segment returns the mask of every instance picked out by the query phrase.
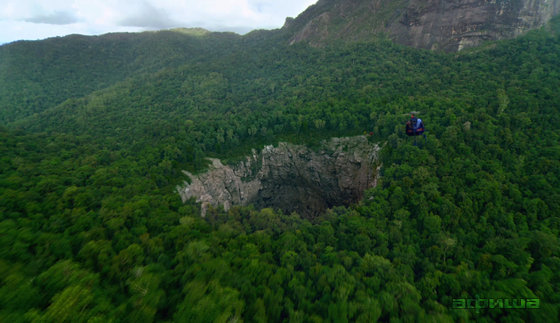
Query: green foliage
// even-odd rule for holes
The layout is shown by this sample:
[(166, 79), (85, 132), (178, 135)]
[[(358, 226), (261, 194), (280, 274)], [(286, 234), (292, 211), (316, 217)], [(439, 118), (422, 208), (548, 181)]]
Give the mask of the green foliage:
[[(94, 322), (127, 321), (362, 321), (555, 321), (560, 310), (560, 183), (559, 112), (560, 37), (547, 31), (553, 26), (517, 39), (454, 55), (414, 50), (383, 42), (317, 49), (298, 45), (286, 47), (258, 33), (246, 36), (153, 34), (146, 42), (155, 55), (126, 54), (141, 61), (122, 68), (108, 58), (120, 57), (128, 43), (141, 36), (112, 35), (121, 40), (69, 38), (36, 43), (17, 43), (0, 48), (0, 71), (12, 68), (26, 75), (2, 74), (2, 83), (18, 89), (17, 97), (0, 95), (3, 104), (0, 142), (0, 321), (90, 321)], [(203, 157), (212, 156), (234, 160), (259, 145), (285, 139), (311, 144), (324, 137), (360, 134), (365, 130), (375, 132), (370, 139), (383, 142), (381, 178), (377, 187), (366, 191), (358, 205), (334, 207), (313, 220), (264, 208), (234, 207), (227, 212), (211, 208), (204, 219), (199, 216), (199, 206), (192, 200), (182, 203), (174, 186), (184, 179), (181, 170), (201, 170), (207, 165)], [(452, 310), (453, 298), (540, 298), (540, 310)], [(409, 111), (418, 111), (427, 126), (428, 141), (418, 140), (418, 147), (402, 132)], [(34, 67), (24, 68), (33, 56), (26, 49), (44, 47), (61, 58), (36, 63), (41, 72), (33, 80)], [(61, 54), (67, 48), (94, 61), (80, 73), (100, 72), (104, 77), (73, 76), (67, 71), (83, 61)], [(6, 65), (3, 54), (18, 62)], [(68, 82), (76, 84), (63, 94)]]
[(108, 87), (129, 77), (154, 72), (163, 68), (177, 67), (188, 62), (194, 62), (204, 59), (216, 58), (216, 54), (231, 46), (238, 37), (230, 34), (204, 34), (195, 30), (188, 31), (179, 29), (172, 31), (150, 32), (135, 34), (114, 33), (96, 37), (88, 37), (79, 35), (51, 38), (40, 42), (18, 41), (0, 47), (0, 107), (0, 123), (8, 123), (55, 106), (69, 99), (82, 97), (94, 91)]

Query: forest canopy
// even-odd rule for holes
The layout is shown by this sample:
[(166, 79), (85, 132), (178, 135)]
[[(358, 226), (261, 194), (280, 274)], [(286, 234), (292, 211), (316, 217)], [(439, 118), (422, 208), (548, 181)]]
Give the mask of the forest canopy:
[[(453, 54), (411, 49), (385, 41), (319, 48), (279, 45), (282, 35), (217, 35), (194, 38), (188, 35), (166, 34), (156, 42), (136, 35), (127, 41), (138, 46), (125, 60), (120, 54), (131, 49), (121, 42), (74, 37), (0, 47), (1, 130), (0, 136), (0, 321), (20, 322), (111, 321), (361, 321), (554, 321), (560, 314), (560, 100), (560, 25), (557, 19), (547, 27), (514, 40), (499, 42)], [(361, 134), (373, 131), (370, 140), (383, 144), (381, 180), (357, 205), (335, 207), (314, 218), (254, 207), (212, 208), (203, 219), (194, 200), (182, 203), (174, 185), (185, 179), (181, 170), (202, 171), (209, 156), (233, 161), (254, 148), (284, 140), (312, 145), (323, 138)], [(453, 309), (453, 299), (540, 299), (539, 309)], [(426, 126), (427, 141), (415, 146), (403, 131), (410, 111), (418, 111)], [(44, 46), (54, 55), (35, 66), (30, 49)]]

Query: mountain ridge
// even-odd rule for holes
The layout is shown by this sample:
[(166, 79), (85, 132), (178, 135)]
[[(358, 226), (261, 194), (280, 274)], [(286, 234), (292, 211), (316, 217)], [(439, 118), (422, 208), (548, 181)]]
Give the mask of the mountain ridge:
[(155, 72), (163, 68), (175, 67), (198, 60), (209, 60), (224, 48), (234, 47), (234, 43), (240, 36), (230, 33), (210, 33), (200, 29), (179, 29), (153, 32), (133, 33), (111, 33), (98, 36), (87, 36), (75, 34), (38, 41), (18, 41), (0, 46), (0, 104), (3, 108), (0, 112), (0, 122), (6, 124), (57, 105), (70, 98), (78, 98), (98, 90), (109, 87), (132, 76)]

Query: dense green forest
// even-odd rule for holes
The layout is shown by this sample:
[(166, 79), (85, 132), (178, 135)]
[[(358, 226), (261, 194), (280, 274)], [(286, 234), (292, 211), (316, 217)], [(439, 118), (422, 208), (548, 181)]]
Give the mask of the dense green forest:
[(0, 51), (0, 104), (3, 108), (0, 112), (0, 122), (8, 123), (59, 104), (70, 98), (78, 98), (133, 76), (156, 71), (164, 67), (170, 68), (184, 65), (186, 60), (194, 62), (202, 58), (215, 59), (227, 48), (237, 45), (239, 36), (231, 33), (221, 33), (205, 34), (198, 30), (180, 29), (175, 31), (148, 32), (139, 34), (130, 33), (118, 33), (92, 37), (77, 35), (53, 38), (38, 42), (30, 41), (22, 41), (3, 46)]
[[(0, 47), (1, 117), (0, 144), (0, 322), (147, 322), (154, 321), (203, 322), (438, 321), (555, 322), (560, 316), (560, 56), (560, 22), (557, 18), (549, 26), (514, 40), (490, 43), (483, 47), (452, 54), (411, 49), (384, 41), (318, 48), (282, 45), (280, 33), (254, 32), (246, 36), (165, 34), (147, 40), (137, 35), (125, 42), (74, 36), (40, 42), (11, 44)], [(202, 171), (209, 155), (232, 161), (252, 149), (281, 140), (310, 144), (324, 138), (359, 134), (373, 132), (370, 140), (383, 143), (381, 181), (356, 205), (336, 207), (315, 218), (250, 207), (211, 209), (203, 219), (193, 199), (183, 204), (174, 186), (185, 179), (180, 170)], [(540, 299), (539, 309), (453, 309), (453, 299)], [(421, 139), (417, 147), (403, 132), (409, 111), (418, 111), (428, 130), (426, 143)], [(54, 56), (47, 65), (35, 60), (25, 46), (48, 48)]]

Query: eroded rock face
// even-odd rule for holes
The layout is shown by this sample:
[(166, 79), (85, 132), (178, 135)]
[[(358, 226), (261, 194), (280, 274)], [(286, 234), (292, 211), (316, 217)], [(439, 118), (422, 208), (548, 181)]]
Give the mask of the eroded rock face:
[(393, 23), (390, 28), (392, 36), (397, 42), (414, 47), (433, 49), (441, 49), (447, 51), (459, 51), (468, 47), (478, 46), (484, 41), (514, 38), (528, 31), (542, 26), (560, 11), (560, 0), (450, 0), (432, 0), (424, 1), (416, 0), (411, 2), (398, 23)]
[(266, 146), (259, 152), (255, 151), (243, 161), (234, 166), (224, 165), (217, 159), (211, 159), (212, 165), (206, 173), (195, 175), (185, 172), (192, 181), (177, 188), (184, 202), (192, 197), (201, 203), (203, 215), (209, 205), (222, 206), (227, 210), (233, 205), (245, 205), (254, 204), (256, 208), (270, 207), (288, 212), (294, 211), (307, 216), (313, 216), (332, 206), (345, 205), (356, 202), (361, 198), (363, 191), (376, 185), (378, 169), (378, 145), (370, 143), (365, 136), (345, 138), (335, 138), (323, 143), (316, 152), (304, 146), (280, 142), (278, 147)]
[(316, 5), (310, 7), (294, 20), (288, 20), (284, 28), (293, 33), (290, 43), (306, 42), (317, 47), (335, 40), (347, 42), (372, 40), (382, 34), (390, 37), (395, 42), (413, 47), (452, 52), (478, 45), (484, 41), (513, 38), (530, 30), (541, 27), (554, 16), (560, 14), (560, 0), (319, 0)]

